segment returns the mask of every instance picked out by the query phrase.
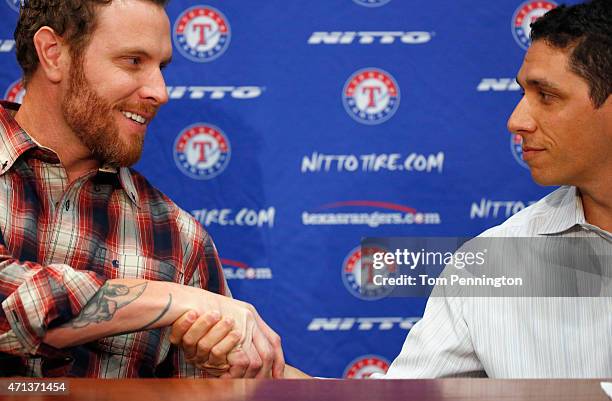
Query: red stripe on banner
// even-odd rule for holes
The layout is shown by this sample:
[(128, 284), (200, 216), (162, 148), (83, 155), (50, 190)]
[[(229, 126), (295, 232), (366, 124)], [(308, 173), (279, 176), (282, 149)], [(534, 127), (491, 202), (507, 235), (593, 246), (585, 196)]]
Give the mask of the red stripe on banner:
[(407, 213), (415, 214), (417, 212), (414, 208), (387, 202), (358, 200), (352, 201), (345, 201), (328, 204), (322, 206), (323, 209), (339, 207), (348, 206), (358, 206), (375, 207), (388, 209), (393, 210), (401, 211)]
[(242, 269), (246, 269), (249, 267), (245, 263), (229, 259), (224, 258), (220, 258), (221, 262), (224, 265), (229, 265), (235, 267), (237, 267)]

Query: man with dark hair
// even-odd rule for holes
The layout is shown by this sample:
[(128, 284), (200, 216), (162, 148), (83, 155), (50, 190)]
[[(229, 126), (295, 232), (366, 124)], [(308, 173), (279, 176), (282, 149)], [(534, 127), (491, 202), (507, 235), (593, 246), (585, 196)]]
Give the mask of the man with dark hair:
[[(168, 98), (161, 71), (171, 59), (170, 23), (160, 0), (29, 0), (23, 5), (15, 34), (18, 59), (23, 69), (27, 92), (21, 106), (4, 102), (0, 104), (0, 344), (2, 370), (26, 376), (85, 376), (110, 378), (168, 376), (282, 376), (284, 364), (279, 337), (263, 321), (251, 305), (230, 298), (214, 244), (201, 225), (129, 167), (140, 158), (147, 125)], [(172, 340), (180, 347), (171, 347), (169, 327), (181, 316), (199, 336)]]
[[(532, 24), (532, 42), (516, 80), (525, 92), (508, 121), (508, 130), (523, 137), (523, 158), (530, 168), (533, 179), (541, 185), (563, 185), (559, 189), (497, 226), (484, 232), (480, 237), (528, 237), (531, 242), (539, 241), (533, 237), (564, 238), (584, 237), (609, 245), (612, 238), (612, 81), (612, 0), (594, 0), (587, 3), (553, 9)], [(443, 295), (445, 290), (429, 298), (423, 318), (411, 329), (400, 353), (385, 375), (373, 375), (379, 378), (433, 378), (467, 376), (502, 378), (577, 378), (612, 377), (612, 289), (608, 259), (602, 259), (603, 280), (596, 282), (600, 296), (568, 297), (464, 297)], [(545, 252), (536, 252), (528, 257), (536, 263), (524, 267), (537, 269), (546, 265)], [(505, 272), (515, 271), (512, 255), (505, 255), (496, 267)], [(291, 371), (290, 376), (303, 377), (299, 372)]]
[[(584, 4), (557, 7), (532, 24), (532, 42), (516, 79), (525, 92), (508, 121), (509, 130), (523, 138), (523, 156), (535, 181), (542, 185), (563, 185), (559, 189), (515, 215), (502, 224), (483, 233), (481, 237), (594, 237), (612, 241), (612, 95), (612, 0), (595, 0)], [(410, 332), (400, 353), (384, 377), (389, 378), (421, 378), (467, 376), (485, 376), (499, 378), (568, 378), (612, 376), (612, 313), (612, 300), (609, 296), (573, 298), (482, 298), (430, 297), (423, 317)], [(533, 255), (535, 268), (545, 263)], [(508, 271), (514, 268), (508, 261)]]

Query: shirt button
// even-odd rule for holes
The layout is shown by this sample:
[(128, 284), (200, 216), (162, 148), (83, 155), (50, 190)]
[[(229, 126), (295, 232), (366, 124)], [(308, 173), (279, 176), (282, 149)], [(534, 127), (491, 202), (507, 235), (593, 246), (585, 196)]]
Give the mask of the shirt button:
[(68, 211), (70, 207), (70, 200), (67, 200), (65, 203), (65, 210)]

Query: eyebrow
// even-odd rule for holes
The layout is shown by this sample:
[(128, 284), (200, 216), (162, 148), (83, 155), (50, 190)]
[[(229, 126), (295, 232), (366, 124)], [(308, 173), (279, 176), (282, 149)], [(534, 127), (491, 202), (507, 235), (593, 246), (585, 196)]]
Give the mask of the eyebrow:
[[(537, 87), (541, 89), (543, 89), (561, 92), (561, 90), (558, 86), (544, 78), (540, 79), (527, 79), (525, 83), (526, 83), (527, 86)], [(518, 84), (521, 88), (525, 88), (524, 87), (519, 80), (518, 75), (515, 79)]]

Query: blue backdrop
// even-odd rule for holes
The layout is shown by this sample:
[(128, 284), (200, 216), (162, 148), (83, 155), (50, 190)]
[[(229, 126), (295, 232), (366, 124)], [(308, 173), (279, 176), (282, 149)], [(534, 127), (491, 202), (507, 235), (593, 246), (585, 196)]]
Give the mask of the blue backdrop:
[[(384, 369), (399, 351), (409, 329), (423, 313), (424, 299), (395, 298), (363, 300), (359, 291), (359, 240), (368, 236), (471, 236), (499, 223), (552, 190), (535, 186), (521, 158), (520, 145), (506, 130), (506, 121), (521, 95), (514, 80), (528, 44), (528, 24), (555, 4), (548, 1), (486, 0), (439, 2), (420, 0), (265, 0), (256, 2), (240, 0), (172, 0), (167, 9), (173, 28), (174, 58), (165, 75), (171, 99), (149, 128), (142, 160), (136, 166), (151, 182), (194, 215), (214, 237), (234, 296), (254, 304), (267, 322), (282, 336), (287, 360), (311, 374), (335, 377), (358, 377)], [(0, 95), (18, 101), (23, 94), (12, 36), (17, 16), (15, 0), (0, 0)]]

